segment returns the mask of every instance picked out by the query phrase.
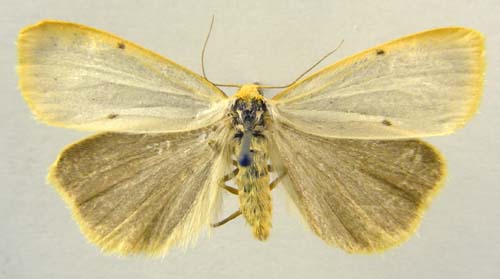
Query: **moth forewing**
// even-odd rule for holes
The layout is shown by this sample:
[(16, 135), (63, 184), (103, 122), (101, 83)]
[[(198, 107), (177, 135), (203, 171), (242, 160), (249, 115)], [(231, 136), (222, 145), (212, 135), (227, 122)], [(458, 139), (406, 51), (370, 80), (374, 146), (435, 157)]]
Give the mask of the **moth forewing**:
[(82, 130), (128, 132), (170, 132), (191, 130), (212, 125), (222, 118), (227, 97), (215, 86), (201, 77), (169, 60), (126, 40), (105, 32), (77, 24), (57, 21), (42, 21), (21, 31), (17, 40), (19, 85), (23, 95), (37, 119), (47, 124)]
[(341, 138), (380, 139), (402, 139), (449, 134), (464, 125), (476, 111), (482, 94), (485, 67), (484, 48), (484, 37), (478, 32), (467, 28), (452, 27), (432, 30), (408, 36), (389, 42), (347, 58), (324, 69), (294, 84), (270, 100), (274, 105), (273, 115), (279, 116), (279, 120), (300, 130), (322, 136)]

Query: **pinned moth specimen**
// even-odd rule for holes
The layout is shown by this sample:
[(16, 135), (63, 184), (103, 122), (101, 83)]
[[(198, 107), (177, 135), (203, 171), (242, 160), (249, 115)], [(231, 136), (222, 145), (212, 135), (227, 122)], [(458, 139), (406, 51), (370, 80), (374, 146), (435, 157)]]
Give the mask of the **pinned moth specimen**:
[[(270, 236), (272, 214), (271, 191), (277, 186), (284, 187), (311, 230), (327, 243), (353, 253), (381, 251), (400, 244), (414, 233), (430, 200), (443, 184), (446, 163), (438, 151), (417, 138), (449, 134), (462, 127), (476, 112), (482, 92), (484, 71), (484, 40), (480, 33), (466, 28), (452, 27), (426, 31), (389, 42), (342, 60), (294, 83), (269, 100), (260, 93), (264, 86), (252, 84), (242, 85), (234, 96), (228, 96), (206, 79), (152, 52), (116, 36), (77, 24), (55, 21), (44, 21), (21, 30), (18, 40), (18, 70), (22, 94), (37, 119), (46, 124), (99, 133), (66, 147), (51, 168), (48, 179), (69, 205), (84, 235), (106, 252), (160, 254), (174, 245), (182, 245), (193, 241), (202, 230), (223, 224), (241, 214), (258, 240), (265, 240)], [(225, 219), (218, 219), (223, 192), (233, 193), (239, 200), (239, 209)], [(229, 186), (231, 180), (238, 188)]]

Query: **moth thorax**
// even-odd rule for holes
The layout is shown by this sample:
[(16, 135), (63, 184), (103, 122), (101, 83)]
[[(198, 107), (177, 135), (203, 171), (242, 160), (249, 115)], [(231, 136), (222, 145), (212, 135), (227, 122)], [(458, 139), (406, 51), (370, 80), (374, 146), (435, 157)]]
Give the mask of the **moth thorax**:
[(265, 116), (267, 109), (263, 97), (255, 87), (248, 86), (243, 86), (236, 95), (236, 99), (231, 109), (231, 114), (233, 122), (233, 126), (239, 131), (241, 132), (258, 130), (264, 128), (265, 124)]
[(239, 166), (246, 167), (252, 165), (252, 150), (251, 148), (253, 137), (263, 137), (262, 133), (265, 129), (266, 123), (267, 108), (264, 99), (257, 89), (256, 85), (244, 85), (236, 95), (236, 99), (231, 108), (232, 125), (235, 130), (235, 139), (239, 140), (240, 150), (238, 157)]

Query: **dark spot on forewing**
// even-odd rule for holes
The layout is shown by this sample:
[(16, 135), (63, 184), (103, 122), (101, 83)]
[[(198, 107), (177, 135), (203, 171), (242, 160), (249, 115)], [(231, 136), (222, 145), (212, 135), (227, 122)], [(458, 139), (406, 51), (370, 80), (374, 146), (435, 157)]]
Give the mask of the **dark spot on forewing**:
[(126, 46), (125, 45), (123, 42), (118, 42), (117, 45), (118, 48), (121, 49), (125, 49)]
[(392, 123), (388, 120), (384, 119), (382, 122), (383, 125), (388, 126), (392, 126)]
[(376, 55), (384, 55), (385, 53), (385, 51), (381, 49), (377, 49), (376, 51)]
[(110, 119), (114, 119), (118, 117), (118, 114), (112, 113), (108, 115), (107, 118)]

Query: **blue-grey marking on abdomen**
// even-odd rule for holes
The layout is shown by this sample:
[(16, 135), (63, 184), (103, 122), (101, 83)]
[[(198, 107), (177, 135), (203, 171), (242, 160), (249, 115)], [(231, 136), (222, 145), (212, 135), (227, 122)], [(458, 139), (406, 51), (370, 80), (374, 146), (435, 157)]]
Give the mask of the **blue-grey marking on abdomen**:
[(252, 133), (249, 131), (245, 131), (243, 134), (241, 141), (241, 146), (240, 153), (238, 158), (238, 162), (240, 166), (245, 167), (247, 167), (251, 165), (253, 160), (252, 159), (252, 154), (250, 150), (250, 146), (252, 138)]

